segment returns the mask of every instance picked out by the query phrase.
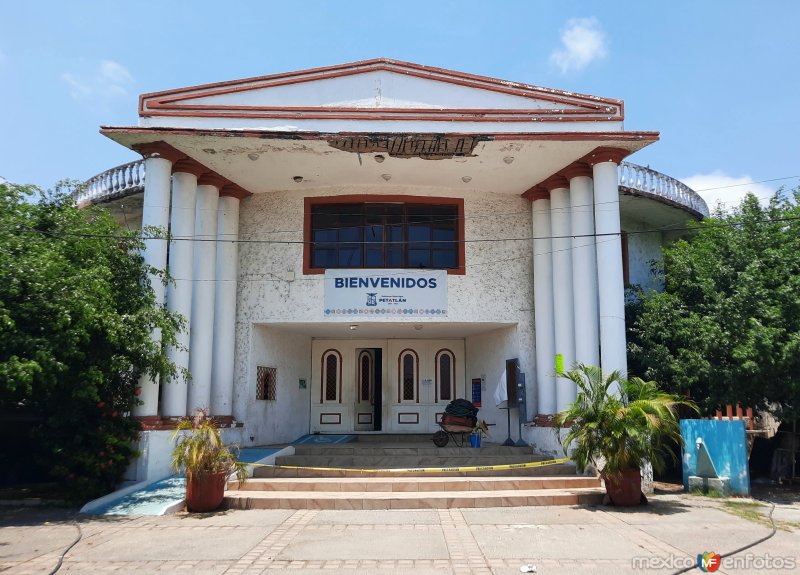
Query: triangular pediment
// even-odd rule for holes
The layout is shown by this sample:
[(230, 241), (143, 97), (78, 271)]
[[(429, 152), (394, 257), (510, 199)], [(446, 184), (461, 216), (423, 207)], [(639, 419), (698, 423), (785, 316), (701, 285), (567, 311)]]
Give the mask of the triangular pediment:
[(622, 121), (623, 106), (621, 101), (578, 94), (387, 59), (376, 59), (360, 62), (147, 94), (140, 98), (140, 117), (175, 116), (192, 117), (342, 120), (375, 120), (443, 122), (463, 121), (474, 122), (529, 122)]

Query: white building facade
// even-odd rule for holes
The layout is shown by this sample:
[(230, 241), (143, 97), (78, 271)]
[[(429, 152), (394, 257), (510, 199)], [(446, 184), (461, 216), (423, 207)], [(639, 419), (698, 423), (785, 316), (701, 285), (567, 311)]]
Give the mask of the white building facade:
[[(708, 212), (700, 197), (677, 181), (623, 159), (659, 138), (657, 133), (623, 130), (623, 102), (384, 59), (355, 63), (142, 95), (137, 127), (103, 127), (102, 134), (142, 154), (144, 159), (97, 176), (79, 200), (106, 204), (124, 221), (150, 233), (144, 257), (155, 268), (168, 269), (174, 280), (165, 290), (154, 281), (158, 299), (188, 320), (180, 349), (168, 350), (172, 360), (192, 373), (190, 382), (142, 381), (142, 404), (135, 413), (145, 427), (138, 480), (166, 475), (167, 431), (178, 418), (207, 407), (243, 446), (289, 442), (306, 433), (433, 433), (448, 401), (461, 397), (481, 402), (480, 417), (495, 425), (493, 436), (520, 438), (545, 453), (553, 450), (552, 416), (575, 398), (575, 386), (555, 376), (557, 368), (583, 362), (625, 372), (624, 288), (627, 282), (654, 287), (648, 268), (674, 229)], [(524, 374), (524, 406), (511, 409), (511, 430), (493, 398), (497, 387)]]

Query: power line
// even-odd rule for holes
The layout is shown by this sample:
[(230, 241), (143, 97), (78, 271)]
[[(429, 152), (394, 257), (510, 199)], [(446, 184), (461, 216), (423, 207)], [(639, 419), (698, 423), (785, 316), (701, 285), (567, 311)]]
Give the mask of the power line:
[[(358, 246), (359, 245), (371, 245), (375, 242), (361, 241), (317, 242), (309, 240), (294, 240), (290, 239), (278, 240), (206, 238), (190, 236), (180, 236), (160, 235), (129, 237), (110, 234), (96, 234), (72, 232), (57, 232), (27, 228), (0, 230), (9, 233), (36, 233), (58, 238), (77, 237), (92, 239), (112, 239), (116, 241), (150, 241), (157, 240), (175, 242), (180, 241), (249, 244), (280, 245), (292, 245), (335, 244)], [(588, 238), (595, 238), (620, 236), (624, 233), (628, 235), (635, 235), (668, 231), (696, 231), (700, 229), (738, 227), (746, 224), (743, 222), (732, 222), (730, 223), (704, 224), (697, 226), (674, 227), (670, 225), (651, 229), (601, 233), (514, 237), (504, 238), (483, 238), (456, 240), (400, 240), (380, 243), (400, 246), (410, 244), (474, 244), (501, 242)], [(800, 216), (789, 216), (791, 217), (756, 220), (746, 223), (761, 224), (783, 223), (800, 220)]]

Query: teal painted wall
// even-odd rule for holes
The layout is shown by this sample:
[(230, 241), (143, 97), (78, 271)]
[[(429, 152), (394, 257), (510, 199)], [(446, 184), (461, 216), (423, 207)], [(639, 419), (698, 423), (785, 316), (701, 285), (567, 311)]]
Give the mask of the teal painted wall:
[(730, 477), (731, 491), (737, 495), (748, 496), (750, 492), (750, 483), (746, 441), (745, 422), (741, 420), (681, 420), (680, 424), (684, 445), (682, 453), (683, 486), (688, 490), (688, 477), (695, 474), (697, 458), (696, 440), (702, 437), (719, 477)]

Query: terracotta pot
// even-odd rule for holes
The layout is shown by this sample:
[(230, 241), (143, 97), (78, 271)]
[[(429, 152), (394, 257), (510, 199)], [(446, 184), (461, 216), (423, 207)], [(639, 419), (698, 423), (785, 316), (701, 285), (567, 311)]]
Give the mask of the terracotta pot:
[(641, 486), (641, 476), (638, 468), (624, 470), (615, 474), (604, 476), (604, 480), (607, 493), (613, 504), (617, 506), (636, 506), (640, 504), (642, 499)]
[(217, 472), (219, 473), (196, 475), (187, 474), (186, 491), (186, 497), (187, 509), (191, 512), (205, 512), (217, 509), (221, 504), (224, 498), (224, 494), (227, 472)]

